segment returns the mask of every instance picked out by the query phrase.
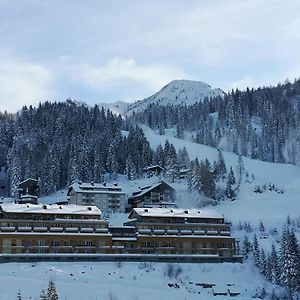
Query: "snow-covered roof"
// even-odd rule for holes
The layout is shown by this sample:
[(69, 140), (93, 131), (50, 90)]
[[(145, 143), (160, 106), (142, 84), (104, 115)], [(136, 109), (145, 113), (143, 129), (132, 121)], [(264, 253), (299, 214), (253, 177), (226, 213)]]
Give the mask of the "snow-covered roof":
[(34, 204), (24, 204), (6, 203), (2, 203), (0, 207), (2, 211), (8, 213), (41, 214), (64, 214), (62, 215), (68, 214), (73, 215), (71, 214), (80, 215), (96, 215), (100, 216), (101, 212), (96, 206), (92, 206), (72, 205), (73, 204), (67, 205), (60, 205), (54, 204), (50, 205)]
[(143, 169), (146, 171), (153, 169), (158, 169), (156, 168), (163, 170), (163, 168), (159, 165), (150, 165), (152, 166), (147, 166)]
[(80, 192), (89, 193), (108, 193), (121, 194), (125, 194), (120, 190), (122, 190), (121, 187), (119, 187), (115, 185), (110, 185), (110, 186), (102, 184), (103, 183), (88, 183), (74, 182), (69, 188), (69, 192), (72, 188), (75, 192), (80, 193)]
[[(146, 188), (141, 188), (141, 191), (139, 192), (135, 192), (134, 195), (131, 196), (131, 198), (134, 198), (142, 196), (153, 189), (164, 183), (168, 185), (168, 184), (163, 181), (159, 182), (153, 185)], [(171, 186), (170, 187), (173, 189)]]
[(213, 210), (209, 209), (187, 209), (171, 208), (173, 209), (167, 208), (134, 208), (130, 215), (134, 212), (143, 217), (171, 217), (198, 218), (204, 218), (223, 219), (223, 215)]

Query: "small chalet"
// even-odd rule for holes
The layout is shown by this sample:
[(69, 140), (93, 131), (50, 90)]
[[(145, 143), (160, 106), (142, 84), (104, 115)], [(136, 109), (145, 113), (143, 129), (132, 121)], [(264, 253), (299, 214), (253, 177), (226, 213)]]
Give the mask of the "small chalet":
[(163, 169), (160, 165), (151, 165), (153, 166), (148, 166), (143, 169), (144, 173), (145, 173), (149, 176), (147, 177), (151, 177), (155, 175), (160, 175), (162, 173)]
[(161, 182), (151, 185), (140, 188), (140, 190), (133, 193), (131, 197), (129, 197), (128, 202), (130, 208), (143, 207), (174, 207), (175, 205), (176, 193), (175, 189), (162, 180)]
[(123, 189), (116, 184), (108, 185), (105, 183), (93, 183), (95, 182), (88, 183), (84, 183), (80, 181), (73, 183), (69, 188), (67, 196), (70, 196), (70, 204), (83, 205), (94, 205), (104, 212), (125, 212), (125, 193), (121, 191)]
[(19, 183), (18, 189), (19, 195), (18, 203), (22, 204), (26, 203), (37, 204), (38, 194), (39, 191), (38, 180), (30, 178)]

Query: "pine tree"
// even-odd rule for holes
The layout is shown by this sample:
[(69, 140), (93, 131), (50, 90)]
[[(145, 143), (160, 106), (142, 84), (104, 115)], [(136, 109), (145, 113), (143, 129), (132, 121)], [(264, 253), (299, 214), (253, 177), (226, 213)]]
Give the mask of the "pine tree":
[(200, 178), (202, 185), (202, 190), (205, 196), (209, 197), (210, 198), (215, 199), (215, 180), (213, 172), (210, 164), (208, 160), (206, 159), (205, 161), (200, 163)]
[(227, 199), (229, 199), (233, 201), (236, 200), (236, 194), (234, 190), (232, 188), (232, 184), (231, 186), (230, 181), (232, 180), (228, 179), (226, 186), (225, 194)]
[(246, 260), (249, 256), (249, 255), (251, 248), (251, 244), (249, 240), (247, 235), (245, 235), (243, 242), (243, 255)]
[(127, 176), (128, 180), (134, 180), (136, 177), (136, 172), (137, 174), (135, 167), (135, 166), (132, 160), (131, 155), (129, 155), (126, 161), (126, 168), (125, 173)]
[(238, 160), (237, 170), (238, 180), (238, 185), (240, 185), (242, 181), (243, 177), (244, 172), (245, 174), (245, 169), (243, 160), (241, 155), (239, 155)]
[(191, 190), (199, 194), (201, 194), (203, 186), (202, 181), (201, 183), (200, 166), (198, 159), (196, 159), (195, 162), (192, 163), (191, 177), (190, 182), (191, 182), (190, 184)]
[(223, 179), (224, 178), (225, 178), (227, 171), (225, 161), (221, 150), (218, 150), (218, 154), (219, 158), (217, 163), (216, 166), (217, 175), (218, 177)]
[(300, 284), (299, 285), (300, 272), (299, 274), (300, 269), (299, 252), (299, 247), (294, 232), (290, 232), (289, 229), (284, 229), (282, 236), (281, 242), (280, 259), (281, 268), (280, 281), (281, 284), (291, 290), (295, 290), (299, 288)]
[(234, 185), (236, 182), (232, 167), (230, 167), (230, 170), (228, 174), (228, 180), (230, 184), (230, 185)]
[(260, 264), (260, 269), (262, 274), (266, 276), (267, 274), (267, 260), (264, 249), (262, 247), (261, 251)]
[(253, 242), (252, 246), (253, 258), (255, 264), (259, 269), (261, 264), (260, 257), (260, 253), (259, 246), (256, 234), (255, 233)]
[(274, 244), (272, 244), (272, 248), (271, 253), (269, 257), (270, 267), (270, 281), (274, 284), (279, 284), (280, 282), (279, 278), (280, 274), (280, 270), (278, 258), (277, 252)]
[(265, 228), (263, 223), (264, 222), (260, 221), (259, 228), (261, 232), (265, 232)]
[(56, 288), (55, 282), (52, 280), (50, 280), (49, 283), (47, 291), (47, 294), (48, 300), (59, 300), (59, 296)]
[(48, 297), (47, 293), (43, 288), (40, 295), (40, 300), (49, 300)]
[(179, 176), (179, 167), (177, 155), (176, 151), (172, 143), (169, 147), (169, 150), (166, 159), (165, 171), (165, 175), (172, 180), (173, 183), (176, 177), (177, 179)]

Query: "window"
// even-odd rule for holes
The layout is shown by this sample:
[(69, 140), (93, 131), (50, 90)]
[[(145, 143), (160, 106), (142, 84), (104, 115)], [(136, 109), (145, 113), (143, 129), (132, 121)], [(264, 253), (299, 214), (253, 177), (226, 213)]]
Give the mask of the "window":
[(51, 244), (52, 247), (56, 247), (60, 246), (60, 242), (58, 241), (52, 241)]
[(42, 246), (46, 246), (46, 240), (37, 240), (37, 246), (41, 246), (42, 248)]

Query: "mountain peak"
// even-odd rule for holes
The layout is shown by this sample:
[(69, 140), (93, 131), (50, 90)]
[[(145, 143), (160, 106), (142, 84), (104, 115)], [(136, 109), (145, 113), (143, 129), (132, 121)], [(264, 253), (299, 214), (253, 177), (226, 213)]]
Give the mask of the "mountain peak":
[(190, 105), (202, 101), (206, 98), (209, 98), (219, 96), (223, 97), (225, 93), (221, 89), (213, 88), (209, 85), (205, 83), (200, 81), (185, 80), (174, 80), (169, 83), (165, 86), (159, 91), (153, 95), (143, 100), (138, 101), (128, 106), (128, 112), (129, 114), (134, 111), (141, 111), (145, 109), (149, 104), (170, 105), (176, 105), (183, 104)]

